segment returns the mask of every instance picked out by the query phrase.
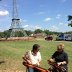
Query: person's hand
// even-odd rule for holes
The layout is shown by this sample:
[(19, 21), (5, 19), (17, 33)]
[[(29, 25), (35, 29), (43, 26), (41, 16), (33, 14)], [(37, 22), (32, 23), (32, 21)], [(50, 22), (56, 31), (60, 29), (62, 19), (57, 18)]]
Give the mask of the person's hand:
[(30, 60), (27, 60), (28, 65), (29, 64), (32, 64)]
[(58, 66), (62, 65), (62, 62), (58, 62), (57, 64)]
[(53, 59), (48, 60), (51, 62), (55, 62), (55, 60)]
[(40, 66), (37, 64), (32, 64), (35, 66)]
[(49, 59), (48, 62), (48, 64), (52, 65), (55, 61), (54, 59)]

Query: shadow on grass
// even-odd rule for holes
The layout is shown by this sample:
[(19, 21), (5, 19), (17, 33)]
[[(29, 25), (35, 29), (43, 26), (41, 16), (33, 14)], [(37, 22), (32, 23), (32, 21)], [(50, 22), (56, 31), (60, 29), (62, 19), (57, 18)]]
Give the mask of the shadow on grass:
[(0, 61), (0, 64), (5, 63), (5, 61)]

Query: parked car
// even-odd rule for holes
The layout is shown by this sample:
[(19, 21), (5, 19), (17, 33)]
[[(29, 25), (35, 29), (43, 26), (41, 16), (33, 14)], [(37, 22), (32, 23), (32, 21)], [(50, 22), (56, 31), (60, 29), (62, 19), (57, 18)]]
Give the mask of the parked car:
[(45, 40), (49, 40), (47, 41), (52, 40), (53, 40), (53, 37), (50, 35), (46, 37), (45, 36)]

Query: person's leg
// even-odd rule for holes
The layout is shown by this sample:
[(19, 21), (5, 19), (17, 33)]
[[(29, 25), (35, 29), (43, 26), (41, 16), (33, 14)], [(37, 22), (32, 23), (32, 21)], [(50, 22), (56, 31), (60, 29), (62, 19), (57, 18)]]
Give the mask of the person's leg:
[(37, 69), (34, 69), (34, 72), (42, 72)]
[(53, 69), (52, 72), (59, 72), (57, 70)]
[(59, 72), (54, 66), (52, 69), (52, 72)]
[(27, 72), (34, 72), (34, 69), (29, 67), (28, 69), (27, 67)]

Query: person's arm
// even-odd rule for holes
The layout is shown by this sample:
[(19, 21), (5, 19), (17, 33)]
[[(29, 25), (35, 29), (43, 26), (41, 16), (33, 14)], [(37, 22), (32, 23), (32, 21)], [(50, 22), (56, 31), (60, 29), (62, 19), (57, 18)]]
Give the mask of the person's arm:
[(29, 56), (29, 52), (26, 52), (26, 53), (23, 58), (24, 62), (26, 62), (30, 64), (31, 64), (30, 57)]
[(50, 60), (49, 58), (49, 61), (54, 63), (55, 61), (56, 51), (52, 56)]
[(52, 58), (47, 61), (54, 63), (55, 61), (54, 57), (52, 60)]
[(57, 62), (58, 66), (63, 65), (68, 63), (65, 61), (62, 62), (58, 62), (58, 64)]

